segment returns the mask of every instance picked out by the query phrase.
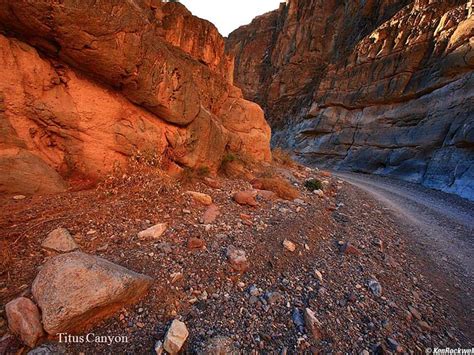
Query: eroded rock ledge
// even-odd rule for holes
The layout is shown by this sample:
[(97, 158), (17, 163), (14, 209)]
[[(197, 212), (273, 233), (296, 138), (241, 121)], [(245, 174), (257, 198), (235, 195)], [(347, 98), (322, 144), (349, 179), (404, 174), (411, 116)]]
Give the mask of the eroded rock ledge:
[(182, 4), (157, 1), (33, 1), (0, 1), (0, 170), (0, 192), (23, 193), (50, 193), (64, 190), (72, 180), (99, 179), (117, 167), (125, 167), (130, 156), (138, 153), (151, 155), (182, 167), (217, 169), (226, 153), (230, 151), (258, 160), (269, 160), (271, 156), (269, 146), (270, 130), (258, 105), (243, 99), (240, 89), (232, 85), (233, 58), (224, 53), (224, 41), (212, 23), (193, 17)]
[(393, 176), (459, 195), (474, 200), (474, 22), (472, 0), (377, 0), (344, 4), (338, 1), (306, 0), (290, 0), (278, 10), (256, 18), (252, 23), (233, 32), (227, 42), (227, 51), (236, 56), (235, 79), (246, 97), (262, 105), (275, 132), (273, 139), (274, 144), (293, 148), (305, 162), (362, 172)]

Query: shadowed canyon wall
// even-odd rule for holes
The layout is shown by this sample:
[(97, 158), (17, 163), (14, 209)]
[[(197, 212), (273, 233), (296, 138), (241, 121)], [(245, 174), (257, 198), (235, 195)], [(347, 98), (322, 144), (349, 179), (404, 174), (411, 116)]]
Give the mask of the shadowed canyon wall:
[(469, 198), (474, 199), (474, 24), (472, 0), (375, 0), (357, 1), (289, 0), (277, 10), (258, 17), (250, 24), (231, 33), (226, 44), (227, 52), (235, 56), (235, 81), (243, 90), (245, 97), (262, 105), (274, 132), (273, 144), (293, 149), (303, 161), (314, 164), (361, 172), (392, 176)]
[(0, 0), (0, 192), (17, 193), (49, 193), (66, 190), (71, 181), (98, 180), (118, 167), (125, 167), (135, 154), (148, 155), (167, 162), (167, 167), (173, 170), (204, 167), (216, 172), (226, 152), (234, 152), (255, 160), (270, 161), (270, 129), (259, 106), (243, 99), (241, 90), (233, 85), (233, 58), (225, 54), (225, 42), (212, 24), (192, 16), (183, 5), (152, 0), (64, 0), (18, 1)]

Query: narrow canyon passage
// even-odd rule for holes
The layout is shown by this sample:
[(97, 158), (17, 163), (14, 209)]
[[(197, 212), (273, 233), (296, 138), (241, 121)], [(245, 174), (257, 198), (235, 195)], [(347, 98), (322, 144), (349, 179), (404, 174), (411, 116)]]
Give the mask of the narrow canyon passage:
[[(0, 355), (99, 354), (337, 354), (378, 355), (439, 353), (435, 349), (474, 347), (474, 0), (247, 0), (231, 1), (199, 0), (0, 0)], [(417, 183), (392, 180), (375, 174)]]

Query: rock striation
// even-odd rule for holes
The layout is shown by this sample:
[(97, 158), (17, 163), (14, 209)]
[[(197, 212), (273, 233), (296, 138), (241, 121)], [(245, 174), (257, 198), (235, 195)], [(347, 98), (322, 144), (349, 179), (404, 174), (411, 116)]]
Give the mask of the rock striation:
[(258, 17), (252, 23), (231, 33), (226, 44), (228, 53), (235, 55), (235, 81), (243, 90), (245, 97), (262, 105), (274, 130), (273, 143), (294, 150), (304, 162), (360, 172), (388, 175), (459, 195), (474, 200), (474, 28), (473, 5), (471, 0), (380, 0), (342, 2), (334, 0), (289, 0), (277, 10)]
[(271, 157), (269, 145), (270, 129), (259, 106), (242, 98), (241, 90), (233, 85), (233, 58), (225, 53), (225, 42), (211, 23), (194, 17), (183, 5), (152, 0), (126, 1), (35, 1), (0, 1), (0, 170), (0, 192), (17, 193), (52, 193), (65, 190), (73, 181), (95, 181), (118, 168), (126, 167), (130, 158), (139, 155), (156, 159), (165, 166), (218, 169), (225, 154), (231, 152), (256, 160), (268, 161)]

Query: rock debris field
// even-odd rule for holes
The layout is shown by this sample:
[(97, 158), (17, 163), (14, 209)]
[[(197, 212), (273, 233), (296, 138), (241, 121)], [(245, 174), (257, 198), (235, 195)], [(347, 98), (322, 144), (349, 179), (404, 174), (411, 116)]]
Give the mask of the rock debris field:
[[(1, 197), (2, 265), (0, 276), (0, 353), (102, 353), (106, 354), (185, 353), (275, 353), (330, 352), (367, 353), (425, 352), (426, 348), (467, 346), (472, 337), (450, 298), (457, 288), (448, 280), (435, 277), (429, 269), (430, 262), (380, 204), (361, 191), (326, 172), (299, 167), (283, 171), (301, 195), (292, 201), (280, 199), (268, 191), (257, 190), (246, 180), (219, 178), (198, 179), (186, 184), (168, 184), (156, 175), (125, 176), (92, 190), (23, 198)], [(69, 329), (67, 316), (78, 315), (71, 327), (82, 322), (86, 330), (78, 335), (94, 334), (100, 340), (89, 342), (43, 335), (41, 323), (25, 335), (8, 329), (6, 304), (18, 298), (34, 310), (38, 302), (43, 312), (43, 328), (51, 335), (51, 329)], [(88, 275), (99, 275), (116, 287), (115, 297), (134, 302), (105, 307), (100, 282), (91, 278), (82, 280), (77, 271), (89, 262)], [(81, 316), (87, 309), (88, 292), (97, 292), (92, 300), (106, 320), (91, 320)], [(67, 294), (68, 311), (59, 317), (54, 309), (47, 320), (44, 312), (63, 296)], [(322, 181), (324, 191), (310, 192), (304, 185), (310, 177)], [(41, 285), (48, 276), (60, 284)], [(67, 283), (68, 274), (73, 285), (83, 285), (78, 291)], [(59, 272), (52, 267), (60, 264)]]

